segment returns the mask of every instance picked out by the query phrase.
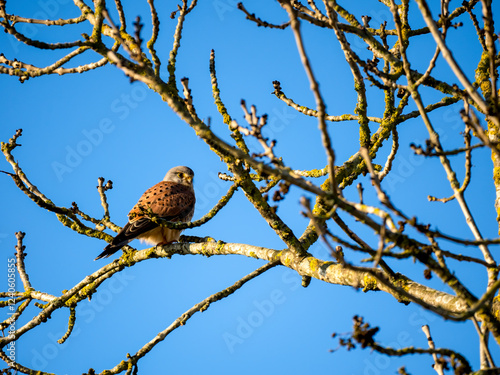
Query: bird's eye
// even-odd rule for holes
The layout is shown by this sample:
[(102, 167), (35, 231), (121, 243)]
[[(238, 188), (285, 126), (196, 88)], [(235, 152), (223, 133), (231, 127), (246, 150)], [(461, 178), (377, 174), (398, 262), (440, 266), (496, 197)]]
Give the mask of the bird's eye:
[(183, 173), (182, 172), (178, 172), (177, 175), (180, 179), (181, 178), (183, 177)]

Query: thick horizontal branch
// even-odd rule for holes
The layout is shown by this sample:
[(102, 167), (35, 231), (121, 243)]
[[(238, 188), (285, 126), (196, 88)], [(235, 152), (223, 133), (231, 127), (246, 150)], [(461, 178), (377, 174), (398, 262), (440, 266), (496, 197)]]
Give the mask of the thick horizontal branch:
[[(409, 302), (407, 298), (381, 283), (369, 272), (357, 270), (346, 270), (342, 265), (321, 260), (312, 256), (300, 257), (287, 250), (276, 250), (262, 247), (233, 243), (225, 243), (220, 242), (190, 243), (179, 243), (161, 247), (155, 247), (135, 252), (127, 257), (128, 261), (132, 263), (139, 262), (150, 258), (165, 257), (169, 258), (173, 255), (192, 255), (199, 254), (207, 256), (218, 255), (238, 254), (268, 261), (280, 261), (282, 265), (297, 271), (299, 275), (312, 277), (328, 283), (360, 288), (366, 291), (386, 291), (402, 302)], [(414, 297), (427, 303), (455, 314), (467, 311), (467, 306), (463, 299), (428, 287), (401, 276), (390, 280), (396, 288), (402, 288)]]

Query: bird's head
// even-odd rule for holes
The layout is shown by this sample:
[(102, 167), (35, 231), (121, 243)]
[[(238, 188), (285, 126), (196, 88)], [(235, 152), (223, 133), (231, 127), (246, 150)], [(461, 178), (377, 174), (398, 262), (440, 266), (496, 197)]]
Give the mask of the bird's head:
[(193, 182), (194, 174), (193, 170), (188, 167), (184, 166), (178, 166), (169, 170), (165, 176), (163, 180), (164, 181), (174, 182), (177, 183), (188, 186), (192, 186)]

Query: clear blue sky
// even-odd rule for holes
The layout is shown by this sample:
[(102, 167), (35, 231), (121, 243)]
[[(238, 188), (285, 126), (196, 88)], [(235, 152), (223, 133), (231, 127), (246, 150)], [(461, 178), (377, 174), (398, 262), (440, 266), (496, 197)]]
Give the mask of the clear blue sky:
[[(102, 210), (96, 188), (98, 176), (113, 180), (114, 187), (108, 194), (112, 221), (123, 226), (128, 212), (145, 190), (162, 179), (166, 171), (175, 165), (188, 165), (195, 171), (196, 219), (204, 215), (230, 187), (216, 178), (218, 172), (226, 172), (225, 166), (157, 96), (140, 83), (131, 84), (120, 70), (110, 66), (80, 75), (40, 77), (20, 84), (15, 77), (0, 76), (2, 90), (0, 140), (7, 141), (19, 127), (24, 131), (14, 155), (31, 181), (57, 205), (69, 207), (74, 200), (85, 213), (101, 218)], [(477, 366), (477, 337), (471, 323), (450, 324), (414, 305), (404, 306), (385, 293), (366, 293), (313, 280), (308, 288), (301, 288), (298, 274), (279, 266), (245, 285), (242, 289), (189, 320), (139, 362), (140, 373), (190, 374), (197, 372), (231, 374), (311, 373), (321, 371), (343, 374), (374, 375), (393, 372), (406, 363), (409, 373), (431, 373), (431, 357), (400, 359), (382, 356), (365, 350), (328, 352), (338, 345), (331, 332), (350, 332), (355, 313), (381, 328), (376, 340), (391, 347), (428, 345), (420, 325), (430, 324), (437, 347), (450, 347), (463, 353)], [(190, 256), (151, 260), (136, 265), (103, 284), (93, 298), (78, 305), (75, 331), (63, 346), (56, 343), (67, 328), (68, 310), (58, 310), (50, 320), (22, 337), (17, 344), (18, 362), (34, 369), (61, 374), (84, 373), (90, 366), (100, 372), (127, 358), (192, 306), (259, 267), (263, 262), (234, 255), (210, 257)], [(210, 51), (214, 48), (221, 95), (233, 118), (244, 124), (239, 100), (256, 105), (259, 114), (269, 114), (268, 137), (278, 139), (276, 153), (295, 169), (323, 168), (326, 161), (315, 119), (296, 113), (271, 94), (273, 80), (280, 80), (285, 93), (299, 103), (313, 108), (314, 100), (298, 56), (291, 30), (267, 30), (247, 21), (233, 0), (200, 1), (187, 19), (177, 64), (177, 78), (189, 77), (195, 108), (202, 119), (210, 117), (213, 130), (226, 139), (230, 139), (213, 102), (208, 68)], [(0, 245), (5, 268), (14, 251), (16, 230), (26, 232), (27, 269), (34, 289), (58, 295), (107, 263), (93, 260), (106, 243), (79, 235), (60, 224), (54, 214), (42, 210), (17, 189), (8, 175), (0, 178), (3, 214), (0, 220)], [(414, 120), (400, 127), (401, 155), (383, 186), (401, 209), (424, 222), (438, 223), (438, 230), (472, 239), (456, 204), (428, 203), (427, 195), (446, 196), (452, 194), (438, 160), (423, 160), (412, 155), (409, 143), (423, 144), (427, 136), (422, 121)], [(332, 32), (303, 24), (304, 39), (330, 115), (353, 113), (356, 98), (350, 72)], [(206, 225), (185, 232), (194, 235), (281, 249), (284, 245), (239, 191), (225, 209)], [(497, 237), (489, 151), (481, 150), (474, 154), (473, 182), (467, 197), (485, 238)], [(21, 10), (23, 16), (54, 19), (78, 16), (75, 6), (69, 0), (18, 1), (7, 3), (7, 12)], [(477, 39), (466, 16), (461, 17), (466, 27), (449, 31), (451, 46), (462, 48), (455, 55), (472, 79), (479, 52)], [(55, 61), (61, 53), (31, 49), (0, 32), (0, 48), (6, 57), (42, 66)], [(357, 124), (353, 122), (329, 125), (339, 165), (359, 149)], [(448, 149), (461, 145), (458, 107), (433, 113), (431, 117)], [(169, 18), (177, 2), (163, 2), (159, 7), (161, 35), (156, 45), (165, 74), (175, 21)], [(300, 214), (299, 191), (294, 188), (277, 211), (299, 236), (308, 223)], [(89, 30), (88, 25), (60, 34), (61, 29), (27, 25), (19, 27), (30, 37), (53, 41), (73, 40)], [(275, 2), (260, 1), (245, 2), (246, 7), (269, 22), (282, 23), (288, 18)], [(480, 268), (450, 262), (458, 276), (478, 292), (487, 279)], [(422, 72), (434, 50), (434, 43), (423, 37), (410, 46), (410, 55)], [(356, 16), (371, 15), (373, 27), (391, 15), (377, 1), (358, 1)], [(440, 280), (423, 281), (422, 268), (406, 261), (400, 270), (433, 287), (443, 288)], [(369, 115), (381, 116), (384, 103), (375, 92), (370, 93)], [(127, 12), (129, 26), (139, 13), (148, 21), (147, 4), (134, 4)], [(321, 259), (330, 259), (328, 252), (319, 242), (310, 251)], [(437, 77), (450, 80), (450, 71), (439, 60)], [(354, 226), (372, 245), (378, 243), (372, 232)], [(369, 56), (363, 46), (352, 37), (351, 43), (359, 54)], [(464, 174), (462, 157), (452, 159), (460, 177)], [(18, 324), (24, 323), (39, 310), (32, 305)], [(368, 180), (363, 179), (368, 199), (375, 202)], [(98, 59), (91, 52), (75, 62), (82, 63)], [(426, 105), (439, 97), (424, 90)], [(384, 147), (377, 162), (383, 164), (390, 148)], [(352, 200), (358, 195), (354, 186), (344, 192)], [(0, 160), (0, 169), (10, 171), (10, 164)], [(414, 17), (411, 25), (424, 25), (420, 17)], [(347, 259), (359, 260), (359, 256), (347, 253)], [(255, 142), (250, 142), (253, 151), (261, 151)], [(143, 35), (150, 35), (147, 21)], [(145, 247), (138, 242), (133, 243), (139, 250)]]

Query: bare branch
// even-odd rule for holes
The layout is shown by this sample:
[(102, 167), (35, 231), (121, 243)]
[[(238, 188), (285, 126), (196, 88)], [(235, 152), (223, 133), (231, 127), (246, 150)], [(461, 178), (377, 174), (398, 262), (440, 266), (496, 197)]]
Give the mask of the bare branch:
[[(428, 341), (429, 348), (434, 351), (435, 347), (434, 342), (432, 338), (430, 333), (430, 329), (428, 325), (422, 325), (422, 330), (426, 336)], [(444, 375), (444, 371), (443, 364), (439, 361), (437, 356), (435, 352), (432, 355), (435, 363), (434, 363), (433, 367), (436, 372), (440, 375)]]

